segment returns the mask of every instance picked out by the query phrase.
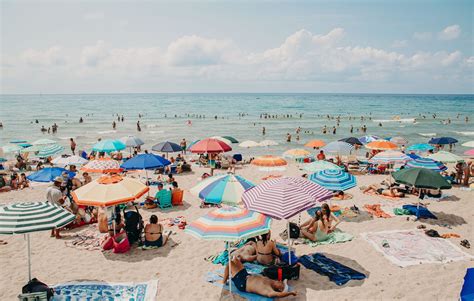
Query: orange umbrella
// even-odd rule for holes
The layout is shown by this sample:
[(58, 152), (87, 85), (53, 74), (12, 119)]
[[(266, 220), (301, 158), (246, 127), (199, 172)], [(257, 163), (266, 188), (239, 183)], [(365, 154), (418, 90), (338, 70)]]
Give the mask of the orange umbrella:
[(395, 144), (389, 141), (383, 140), (375, 140), (365, 145), (365, 147), (369, 149), (380, 150), (394, 150), (398, 148), (399, 147)]
[(280, 169), (285, 168), (283, 167), (287, 165), (287, 161), (280, 157), (269, 155), (265, 155), (267, 156), (263, 156), (255, 158), (251, 163), (252, 164), (256, 166), (259, 166), (261, 170), (269, 170)]
[(319, 148), (324, 146), (327, 144), (324, 141), (320, 140), (312, 140), (305, 144), (306, 147), (315, 148)]

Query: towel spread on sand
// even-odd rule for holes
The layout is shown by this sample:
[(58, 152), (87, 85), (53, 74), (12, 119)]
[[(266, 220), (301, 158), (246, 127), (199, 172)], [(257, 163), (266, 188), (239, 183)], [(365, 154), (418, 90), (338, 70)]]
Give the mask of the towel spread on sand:
[(302, 239), (298, 239), (297, 241), (304, 244), (307, 244), (313, 247), (320, 245), (326, 245), (330, 244), (343, 243), (349, 241), (353, 239), (353, 235), (341, 231), (341, 230), (337, 229), (336, 230), (328, 234), (325, 240), (321, 241), (312, 241), (308, 239), (304, 238)]
[[(443, 263), (462, 260), (470, 260), (474, 257), (462, 251), (456, 246), (449, 241), (441, 238), (433, 238), (428, 236), (421, 230), (405, 230), (403, 231), (398, 230), (394, 231), (388, 231), (368, 233), (361, 233), (362, 237), (372, 244), (376, 250), (380, 252), (389, 260), (393, 263), (401, 267), (406, 267), (411, 265), (415, 265), (423, 263)], [(384, 244), (388, 247), (383, 247)]]
[(417, 207), (416, 205), (403, 205), (403, 207), (402, 208), (409, 211), (411, 215), (414, 215), (418, 217), (416, 218), (432, 219), (436, 219), (438, 218), (425, 207), (421, 206)]
[(76, 301), (85, 300), (92, 301), (115, 300), (151, 301), (156, 299), (158, 280), (152, 280), (147, 282), (133, 283), (134, 282), (118, 283), (94, 282), (91, 281), (69, 282), (53, 286), (55, 292), (52, 301)]
[(95, 227), (93, 229), (89, 228), (74, 234), (73, 238), (71, 240), (65, 241), (65, 245), (73, 248), (92, 251), (93, 250), (102, 250), (101, 245), (105, 238), (109, 234), (105, 233), (99, 233)]
[(388, 218), (393, 217), (384, 211), (381, 209), (381, 205), (379, 204), (373, 204), (371, 205), (367, 204), (363, 206), (372, 216), (382, 218)]
[(307, 269), (310, 269), (322, 275), (329, 277), (330, 281), (334, 282), (338, 285), (342, 285), (346, 284), (349, 280), (361, 280), (367, 278), (364, 274), (354, 270), (353, 269), (335, 261), (319, 253), (317, 253), (310, 255), (305, 255), (299, 258), (299, 262), (303, 264)]

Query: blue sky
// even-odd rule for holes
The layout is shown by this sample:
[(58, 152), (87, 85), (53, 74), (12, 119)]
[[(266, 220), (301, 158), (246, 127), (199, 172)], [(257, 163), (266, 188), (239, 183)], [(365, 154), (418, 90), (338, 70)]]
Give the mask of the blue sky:
[(124, 1), (1, 1), (1, 93), (88, 93), (151, 92), (333, 92), (414, 93), (473, 93), (474, 56), (472, 31), (473, 25), (473, 1), (214, 1), (176, 1), (170, 2)]

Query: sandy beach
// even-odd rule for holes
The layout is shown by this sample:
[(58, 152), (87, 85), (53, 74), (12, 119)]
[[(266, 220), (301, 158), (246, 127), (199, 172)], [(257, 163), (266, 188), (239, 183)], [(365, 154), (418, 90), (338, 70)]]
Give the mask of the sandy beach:
[[(199, 240), (174, 227), (167, 227), (175, 232), (165, 247), (153, 250), (141, 250), (134, 247), (127, 254), (114, 254), (109, 251), (89, 251), (68, 247), (64, 244), (78, 231), (83, 231), (85, 227), (63, 232), (64, 239), (59, 240), (49, 237), (49, 232), (39, 232), (31, 234), (33, 276), (50, 285), (79, 280), (97, 280), (111, 282), (137, 282), (158, 279), (157, 300), (218, 300), (228, 295), (227, 291), (205, 281), (206, 272), (218, 270), (222, 267), (203, 260), (224, 250), (224, 242)], [(337, 286), (326, 277), (302, 267), (300, 280), (288, 282), (299, 294), (287, 299), (292, 300), (456, 300), (459, 296), (466, 268), (473, 266), (473, 261), (460, 261), (442, 264), (423, 264), (402, 268), (392, 263), (359, 235), (365, 232), (414, 229), (422, 223), (401, 215), (390, 218), (378, 218), (363, 222), (342, 222), (338, 228), (354, 235), (354, 240), (344, 243), (312, 247), (305, 245), (295, 245), (297, 256), (319, 252), (368, 275), (366, 280), (354, 280), (342, 286)], [(0, 246), (0, 300), (14, 300), (28, 279), (26, 243), (22, 235), (1, 236), (8, 244)], [(473, 192), (454, 187), (448, 192), (454, 196), (450, 201), (430, 202), (429, 209), (433, 212), (441, 212), (455, 216), (464, 223), (449, 228), (424, 223), (428, 229), (435, 229), (440, 233), (455, 232), (462, 238), (449, 238), (451, 242), (470, 255), (474, 255), (474, 249), (468, 249), (458, 246), (461, 239), (474, 240), (474, 232), (472, 223), (474, 219)], [(194, 167), (191, 174), (176, 175), (176, 179), (185, 191), (184, 205), (165, 212), (156, 209), (140, 211), (146, 222), (151, 214), (157, 214), (160, 220), (184, 215), (188, 222), (194, 220), (211, 210), (199, 208), (200, 200), (188, 192), (198, 181), (199, 176), (209, 169)], [(363, 194), (357, 186), (347, 191), (354, 196), (352, 200), (330, 202), (334, 205), (348, 206), (380, 203), (386, 212), (393, 213), (391, 209), (417, 201), (413, 196), (397, 200), (390, 200)], [(47, 184), (27, 189), (0, 194), (0, 204), (44, 200)], [(237, 169), (236, 173), (258, 184), (267, 173), (258, 171), (255, 167), (248, 165)], [(376, 175), (357, 176), (358, 186), (381, 182), (386, 176)], [(284, 221), (272, 221), (272, 237), (283, 243), (278, 235), (286, 225)], [(303, 173), (296, 164), (291, 164), (284, 174), (290, 176), (299, 176)], [(301, 219), (306, 219), (309, 215), (304, 211)], [(96, 229), (95, 225), (87, 227)]]

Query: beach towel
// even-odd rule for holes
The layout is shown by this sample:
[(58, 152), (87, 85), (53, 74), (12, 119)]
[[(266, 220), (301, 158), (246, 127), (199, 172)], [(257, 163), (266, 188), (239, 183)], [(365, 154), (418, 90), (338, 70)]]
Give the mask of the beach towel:
[(466, 274), (464, 278), (464, 283), (461, 291), (460, 296), (461, 301), (470, 301), (474, 300), (474, 268), (468, 268), (466, 272)]
[(393, 211), (395, 215), (411, 215), (410, 211), (406, 209), (400, 208), (394, 208)]
[(402, 208), (405, 209), (409, 211), (411, 215), (414, 215), (418, 217), (416, 218), (432, 219), (436, 219), (438, 218), (425, 207), (421, 206), (420, 205), (418, 209), (416, 205), (403, 205)]
[(320, 253), (314, 253), (316, 254), (306, 255), (300, 257), (299, 262), (304, 265), (308, 269), (310, 269), (322, 275), (329, 277), (330, 280), (340, 286), (345, 284), (351, 280), (362, 280), (366, 278), (366, 275), (333, 260)]
[(299, 238), (301, 239), (296, 240), (296, 244), (301, 243), (309, 245), (313, 247), (320, 245), (326, 245), (330, 244), (343, 243), (349, 241), (353, 239), (353, 235), (341, 231), (341, 230), (337, 229), (336, 230), (328, 234), (326, 239), (323, 241), (312, 241), (308, 239), (304, 238)]
[(462, 251), (448, 240), (441, 238), (433, 238), (428, 236), (421, 230), (405, 230), (403, 231), (397, 230), (395, 231), (388, 231), (368, 233), (362, 233), (361, 236), (369, 242), (376, 250), (380, 252), (389, 260), (396, 265), (403, 267), (425, 263), (443, 263), (462, 260), (469, 260), (474, 257)]
[(80, 232), (73, 234), (72, 239), (64, 242), (67, 247), (91, 251), (96, 250), (102, 250), (101, 246), (104, 240), (109, 234), (99, 233), (95, 227), (93, 229), (89, 228), (85, 229)]
[(370, 214), (375, 217), (382, 218), (390, 218), (393, 216), (391, 216), (381, 209), (381, 205), (379, 204), (373, 204), (371, 205), (367, 204), (363, 206), (367, 211)]
[[(226, 249), (218, 254), (205, 258), (211, 261), (212, 259), (212, 263), (215, 264), (227, 265), (228, 261), (228, 253)], [(279, 249), (282, 254), (288, 251), (287, 247), (279, 244), (277, 244), (277, 248)], [(237, 249), (241, 247), (245, 244), (245, 241), (241, 241), (234, 247)]]
[(147, 282), (133, 283), (135, 282), (119, 283), (113, 283), (90, 281), (69, 282), (60, 284), (54, 286), (54, 295), (51, 301), (76, 301), (85, 300), (92, 301), (115, 300), (152, 301), (156, 299), (158, 280), (152, 280)]

